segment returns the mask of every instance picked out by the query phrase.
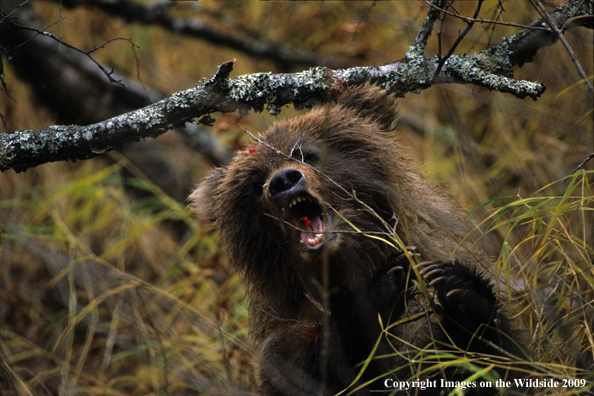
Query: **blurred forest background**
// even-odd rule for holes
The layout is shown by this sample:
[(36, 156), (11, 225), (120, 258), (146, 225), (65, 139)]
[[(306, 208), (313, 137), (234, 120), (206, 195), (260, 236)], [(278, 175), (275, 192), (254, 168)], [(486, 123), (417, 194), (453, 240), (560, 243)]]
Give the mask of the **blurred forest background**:
[[(248, 321), (242, 284), (217, 246), (217, 239), (187, 210), (185, 198), (214, 164), (222, 164), (249, 139), (236, 124), (238, 114), (216, 114), (213, 127), (193, 126), (130, 145), (99, 158), (73, 163), (49, 163), (19, 174), (9, 170), (0, 176), (0, 394), (33, 395), (96, 395), (239, 394), (250, 389), (252, 353), (247, 342)], [(55, 124), (90, 124), (145, 105), (209, 78), (225, 60), (236, 59), (233, 75), (261, 72), (298, 72), (317, 64), (336, 68), (385, 64), (402, 58), (415, 38), (428, 10), (423, 2), (407, 1), (350, 2), (216, 1), (34, 0), (19, 7), (19, 23), (48, 31), (64, 43), (38, 36), (29, 40), (13, 34), (0, 33), (4, 88), (0, 90), (1, 131), (43, 128)], [(504, 253), (538, 262), (547, 259), (581, 274), (582, 285), (591, 292), (594, 221), (591, 186), (594, 174), (581, 172), (564, 184), (558, 181), (570, 174), (594, 149), (593, 99), (563, 46), (559, 43), (539, 51), (532, 62), (515, 69), (515, 78), (541, 82), (548, 88), (537, 102), (469, 85), (440, 85), (402, 98), (398, 136), (425, 175), (471, 212), (478, 221), (485, 219), (493, 240), (505, 246)], [(487, 1), (483, 5), (481, 17), (524, 25), (540, 18), (528, 1)], [(477, 23), (455, 53), (474, 53), (501, 43), (501, 38), (515, 34), (518, 27)], [(593, 30), (579, 27), (565, 33), (592, 83), (593, 67)], [(441, 30), (442, 52), (447, 50), (467, 24), (447, 16)], [(265, 112), (246, 116), (240, 122), (249, 131), (263, 130), (276, 119)], [(93, 58), (128, 86), (112, 83), (87, 56), (71, 50), (65, 43), (91, 53)], [(457, 12), (472, 16), (476, 2), (455, 2)], [(438, 53), (436, 35), (430, 38), (426, 56)], [(279, 117), (290, 117), (299, 113), (286, 106)], [(593, 170), (593, 160), (583, 168)]]

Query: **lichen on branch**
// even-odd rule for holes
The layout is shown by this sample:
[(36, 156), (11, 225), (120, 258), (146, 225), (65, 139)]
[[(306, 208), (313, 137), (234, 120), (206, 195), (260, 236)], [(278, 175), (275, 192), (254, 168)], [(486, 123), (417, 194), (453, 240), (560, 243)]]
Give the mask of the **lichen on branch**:
[[(68, 160), (73, 161), (91, 158), (147, 137), (157, 137), (174, 127), (215, 112), (239, 112), (244, 116), (249, 110), (262, 111), (265, 105), (271, 114), (279, 114), (283, 106), (293, 103), (297, 109), (326, 102), (342, 92), (345, 87), (371, 82), (379, 85), (398, 96), (411, 92), (417, 93), (435, 84), (459, 83), (477, 85), (523, 98), (537, 99), (546, 89), (541, 83), (513, 79), (513, 67), (530, 61), (539, 48), (553, 44), (557, 37), (540, 18), (513, 36), (503, 39), (502, 43), (479, 53), (467, 55), (449, 55), (445, 61), (438, 57), (426, 58), (424, 54), (425, 45), (443, 1), (435, 0), (416, 41), (403, 59), (383, 66), (355, 67), (335, 70), (324, 67), (315, 67), (299, 73), (259, 73), (230, 77), (234, 61), (225, 62), (211, 78), (202, 80), (198, 85), (140, 109), (87, 126), (53, 126), (35, 131), (22, 131), (0, 134), (0, 171), (11, 169), (20, 172), (47, 162)], [(576, 1), (566, 3), (549, 14), (551, 19), (561, 30), (583, 25), (593, 29), (593, 0)]]

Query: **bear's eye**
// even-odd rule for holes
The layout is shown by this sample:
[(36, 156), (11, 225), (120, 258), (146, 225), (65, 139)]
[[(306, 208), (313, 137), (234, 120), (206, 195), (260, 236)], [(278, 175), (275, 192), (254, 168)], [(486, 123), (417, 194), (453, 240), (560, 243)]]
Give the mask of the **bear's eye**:
[(253, 191), (259, 196), (263, 194), (263, 188), (264, 184), (261, 180), (257, 179), (258, 180), (254, 180), (252, 184)]
[(313, 164), (319, 161), (319, 156), (318, 152), (312, 150), (308, 150), (304, 152), (303, 158), (303, 162), (310, 164)]
[(304, 149), (299, 147), (291, 151), (291, 156), (294, 160), (306, 163), (312, 165), (318, 162), (320, 158), (319, 154), (316, 150), (312, 149)]

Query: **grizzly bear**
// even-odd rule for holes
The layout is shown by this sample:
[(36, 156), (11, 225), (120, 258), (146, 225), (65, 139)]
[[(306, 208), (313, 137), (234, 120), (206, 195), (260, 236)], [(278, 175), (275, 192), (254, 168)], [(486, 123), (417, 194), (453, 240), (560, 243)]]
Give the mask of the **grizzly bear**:
[(357, 394), (368, 394), (369, 390), (406, 391), (395, 386), (396, 381), (407, 381), (408, 393), (439, 394), (443, 389), (442, 379), (463, 379), (468, 376), (459, 368), (423, 370), (436, 362), (423, 357), (423, 351), (440, 349), (454, 352), (519, 353), (511, 338), (510, 322), (500, 309), (502, 294), (493, 263), (469, 237), (473, 229), (457, 205), (427, 182), (406, 157), (406, 149), (393, 138), (397, 117), (396, 98), (375, 86), (346, 88), (334, 105), (320, 106), (295, 119), (276, 123), (239, 153), (230, 165), (213, 171), (190, 197), (192, 207), (220, 233), (222, 243), (245, 280), (249, 302), (250, 336), (258, 352), (257, 372), (258, 392), (263, 395), (333, 395), (347, 388)]

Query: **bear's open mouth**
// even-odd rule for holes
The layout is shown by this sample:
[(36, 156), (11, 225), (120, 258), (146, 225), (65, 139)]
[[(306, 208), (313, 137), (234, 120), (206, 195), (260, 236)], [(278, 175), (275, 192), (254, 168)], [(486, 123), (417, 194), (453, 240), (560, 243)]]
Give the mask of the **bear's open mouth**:
[(305, 193), (300, 193), (292, 197), (288, 205), (288, 222), (300, 230), (299, 237), (299, 241), (302, 247), (308, 250), (315, 250), (320, 248), (324, 242), (324, 234), (329, 231), (328, 224), (332, 224), (329, 214), (322, 213), (322, 207), (317, 199)]

